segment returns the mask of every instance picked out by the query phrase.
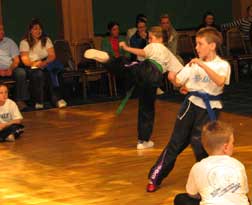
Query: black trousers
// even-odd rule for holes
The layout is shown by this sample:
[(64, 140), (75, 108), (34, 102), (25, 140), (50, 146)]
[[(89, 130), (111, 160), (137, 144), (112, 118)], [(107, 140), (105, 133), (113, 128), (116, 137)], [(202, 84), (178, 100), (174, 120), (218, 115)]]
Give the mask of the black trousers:
[(138, 140), (141, 141), (149, 141), (150, 138), (153, 130), (155, 115), (155, 108), (156, 94), (156, 90), (157, 88), (150, 85), (146, 85), (141, 88), (140, 87), (139, 96), (138, 115)]
[(20, 136), (21, 134), (22, 133), (23, 133), (24, 126), (21, 124), (12, 124), (14, 125), (9, 125), (11, 126), (7, 127), (0, 131), (0, 141), (5, 141), (6, 138), (11, 134), (13, 134), (15, 137), (16, 138)]
[(173, 168), (177, 157), (190, 143), (193, 149), (197, 162), (204, 158), (208, 156), (201, 143), (201, 130), (204, 124), (205, 124), (209, 121), (209, 117), (206, 109), (203, 109), (195, 105), (188, 100), (181, 108), (176, 120), (172, 135), (169, 142), (159, 157), (155, 164), (151, 169), (148, 176), (151, 181), (156, 185), (160, 185), (162, 181), (170, 172)]
[(199, 205), (200, 203), (200, 199), (196, 199), (191, 197), (186, 193), (182, 193), (177, 195), (176, 196), (174, 200), (174, 205)]
[(29, 69), (30, 88), (31, 96), (34, 102), (43, 104), (45, 100), (46, 94), (47, 92), (49, 95), (50, 100), (53, 105), (56, 105), (57, 101), (62, 98), (62, 89), (61, 87), (62, 83), (62, 79), (63, 78), (59, 77), (60, 82), (60, 86), (56, 87), (53, 86), (51, 77), (50, 76), (49, 72), (45, 69)]
[(138, 123), (138, 140), (143, 141), (147, 141), (150, 139), (152, 132), (154, 123), (155, 111), (156, 91), (157, 87), (161, 85), (163, 77), (162, 72), (158, 70), (158, 68), (153, 64), (150, 61), (146, 60), (142, 62), (133, 64), (126, 58), (122, 57), (118, 58), (114, 58), (104, 65), (108, 70), (116, 76), (123, 78), (128, 82), (128, 87), (124, 89), (128, 90), (131, 86), (135, 85), (137, 87), (139, 95)]
[(15, 87), (15, 94), (14, 96), (16, 101), (24, 101), (29, 99), (28, 85), (27, 80), (27, 74), (26, 69), (21, 67), (18, 67), (13, 70), (13, 78), (14, 78), (16, 82)]

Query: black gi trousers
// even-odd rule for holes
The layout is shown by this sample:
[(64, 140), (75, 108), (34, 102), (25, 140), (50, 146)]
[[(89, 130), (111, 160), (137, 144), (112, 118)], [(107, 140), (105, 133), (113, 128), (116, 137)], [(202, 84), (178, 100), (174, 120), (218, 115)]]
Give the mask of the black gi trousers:
[[(170, 172), (174, 167), (177, 156), (190, 144), (191, 144), (193, 150), (197, 161), (199, 161), (204, 158), (208, 156), (201, 143), (201, 132), (203, 125), (210, 121), (209, 116), (207, 110), (199, 107), (195, 105), (188, 100), (183, 104), (179, 111), (171, 137), (169, 142), (159, 157), (155, 164), (151, 169), (148, 176), (151, 181), (156, 185), (160, 185), (162, 181)], [(215, 114), (217, 115), (217, 111), (218, 110), (214, 109)]]
[(132, 86), (136, 86), (139, 92), (139, 98), (138, 121), (138, 141), (147, 141), (150, 139), (152, 132), (154, 123), (155, 111), (156, 91), (157, 87), (161, 86), (163, 76), (161, 71), (157, 67), (157, 66), (148, 60), (148, 59), (142, 62), (130, 62), (127, 58), (123, 57), (113, 58), (108, 62), (104, 65), (110, 72), (116, 76), (126, 79), (128, 87), (127, 90)]

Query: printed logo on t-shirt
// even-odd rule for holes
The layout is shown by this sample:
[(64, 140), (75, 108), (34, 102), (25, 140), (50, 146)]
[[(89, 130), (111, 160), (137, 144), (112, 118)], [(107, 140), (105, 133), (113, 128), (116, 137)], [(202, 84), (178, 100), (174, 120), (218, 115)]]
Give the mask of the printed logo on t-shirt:
[(203, 82), (206, 83), (210, 82), (210, 78), (207, 76), (202, 77), (200, 74), (198, 74), (194, 76), (194, 81), (195, 83), (199, 82)]
[(227, 193), (233, 193), (241, 187), (240, 180), (239, 172), (238, 172), (232, 167), (227, 167), (226, 165), (224, 166), (217, 166), (210, 170), (207, 177), (208, 177), (208, 182), (212, 188), (212, 192), (210, 193), (212, 197), (219, 197), (224, 195)]
[(6, 120), (10, 119), (10, 113), (2, 113), (4, 114), (0, 114), (0, 118), (4, 120), (2, 121), (6, 121)]

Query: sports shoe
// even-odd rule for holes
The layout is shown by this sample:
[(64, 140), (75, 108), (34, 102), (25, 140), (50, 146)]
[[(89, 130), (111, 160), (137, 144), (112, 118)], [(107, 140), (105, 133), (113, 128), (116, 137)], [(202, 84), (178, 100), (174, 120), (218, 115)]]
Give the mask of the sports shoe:
[(40, 103), (36, 103), (35, 105), (35, 109), (43, 109), (44, 107), (44, 105)]
[(154, 142), (150, 140), (148, 141), (139, 141), (137, 145), (137, 149), (139, 150), (143, 149), (152, 148), (154, 146)]
[(57, 104), (58, 109), (59, 108), (63, 108), (67, 106), (67, 102), (64, 100), (62, 99), (58, 101)]
[(14, 142), (15, 140), (15, 136), (13, 134), (9, 134), (11, 135), (8, 135), (6, 139), (5, 140), (5, 141), (10, 142)]
[(157, 88), (156, 95), (160, 95), (164, 94), (164, 91), (159, 88)]
[(108, 56), (107, 52), (101, 51), (94, 49), (89, 49), (85, 51), (84, 56), (84, 57), (88, 59), (92, 59), (97, 61), (101, 63), (104, 63), (108, 61), (109, 59), (109, 54)]
[(148, 183), (146, 189), (147, 192), (155, 192), (159, 187), (157, 185), (150, 183)]

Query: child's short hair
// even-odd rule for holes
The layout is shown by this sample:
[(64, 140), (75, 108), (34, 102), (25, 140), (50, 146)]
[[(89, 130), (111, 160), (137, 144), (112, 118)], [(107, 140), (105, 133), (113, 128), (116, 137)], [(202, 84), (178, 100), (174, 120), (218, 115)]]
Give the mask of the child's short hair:
[(208, 153), (210, 153), (216, 150), (222, 146), (224, 144), (229, 142), (231, 137), (233, 134), (233, 130), (232, 126), (226, 123), (219, 121), (212, 121), (214, 122), (210, 122), (205, 125), (202, 130), (202, 138), (201, 138), (204, 149), (205, 148)]
[(168, 41), (168, 37), (169, 37), (166, 31), (165, 31), (159, 26), (152, 26), (149, 31), (150, 32), (157, 38), (163, 38), (163, 42), (164, 42)]
[(216, 48), (220, 46), (222, 44), (223, 40), (223, 38), (221, 32), (219, 32), (216, 28), (212, 27), (203, 27), (205, 28), (201, 28), (196, 34), (196, 37), (205, 37), (207, 42), (209, 43), (213, 43), (213, 41), (216, 45)]

